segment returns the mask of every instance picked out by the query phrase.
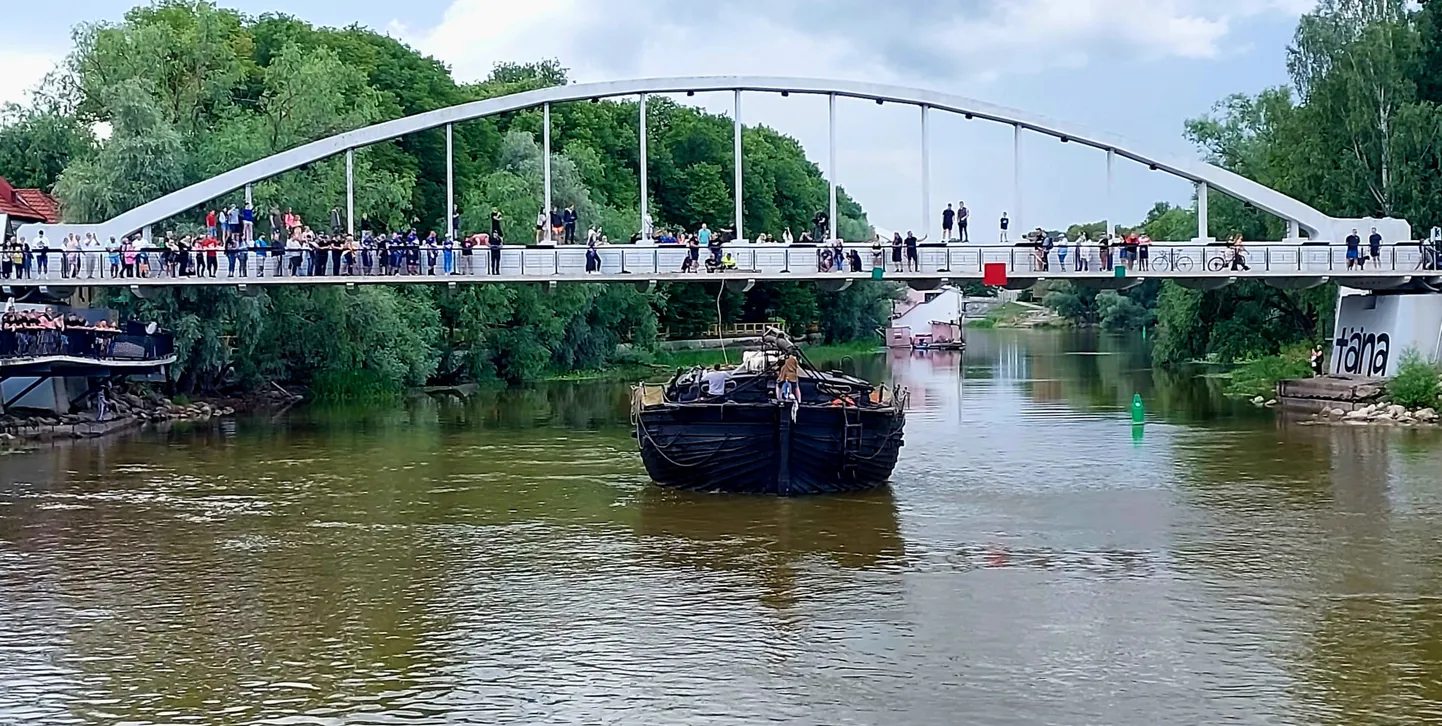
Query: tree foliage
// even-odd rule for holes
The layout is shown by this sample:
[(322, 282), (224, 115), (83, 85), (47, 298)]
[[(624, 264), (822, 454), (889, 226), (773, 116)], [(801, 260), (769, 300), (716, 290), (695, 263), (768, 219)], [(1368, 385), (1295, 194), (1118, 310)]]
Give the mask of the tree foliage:
[[(159, 0), (127, 12), (121, 21), (78, 26), (74, 48), (32, 108), (8, 108), (0, 119), (0, 172), (22, 186), (54, 187), (68, 222), (97, 222), (218, 173), (336, 133), (433, 109), (570, 82), (556, 61), (500, 64), (480, 83), (459, 84), (444, 65), (394, 39), (360, 27), (322, 28), (285, 14), (246, 15), (203, 0)], [(385, 390), (437, 380), (529, 380), (553, 372), (602, 366), (614, 360), (620, 343), (649, 351), (667, 328), (674, 335), (699, 335), (717, 320), (717, 290), (702, 283), (684, 283), (647, 293), (630, 286), (573, 285), (549, 293), (535, 286), (481, 286), (449, 291), (419, 287), (285, 288), (247, 295), (225, 289), (167, 290), (151, 300), (113, 291), (105, 301), (129, 316), (157, 320), (177, 332), (176, 384), (187, 390), (292, 380), (340, 397), (353, 388)], [(581, 229), (597, 224), (614, 240), (625, 240), (640, 228), (638, 106), (633, 101), (553, 105), (551, 168), (554, 205), (576, 207)], [(648, 103), (650, 207), (657, 226), (695, 230), (702, 222), (716, 229), (735, 224), (731, 120), (663, 99)], [(491, 210), (502, 210), (509, 243), (526, 243), (543, 195), (542, 114), (531, 110), (461, 123), (453, 127), (454, 171), (462, 234), (489, 230)], [(447, 226), (445, 132), (439, 128), (354, 152), (357, 215), (360, 229), (442, 231)], [(827, 183), (796, 141), (763, 126), (744, 129), (747, 236), (803, 229), (827, 203)], [(817, 328), (831, 341), (869, 335), (884, 321), (894, 285), (870, 283), (841, 293), (819, 293), (804, 284), (776, 284), (720, 294), (722, 321), (784, 319), (795, 333)], [(264, 232), (269, 208), (291, 209), (313, 226), (325, 227), (330, 208), (345, 206), (345, 161), (334, 157), (255, 184), (252, 191)], [(861, 207), (839, 189), (839, 231), (849, 239), (869, 239), (872, 232)], [(198, 231), (205, 210), (195, 208), (156, 231)], [(89, 129), (108, 123), (110, 136), (97, 143)], [(207, 206), (240, 203), (238, 192)]]

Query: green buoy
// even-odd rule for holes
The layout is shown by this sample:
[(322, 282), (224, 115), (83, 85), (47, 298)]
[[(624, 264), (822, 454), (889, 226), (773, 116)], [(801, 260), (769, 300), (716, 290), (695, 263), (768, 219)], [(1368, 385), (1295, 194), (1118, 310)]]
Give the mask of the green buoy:
[(1141, 425), (1145, 423), (1145, 409), (1141, 394), (1135, 394), (1131, 407), (1132, 423), (1135, 425)]

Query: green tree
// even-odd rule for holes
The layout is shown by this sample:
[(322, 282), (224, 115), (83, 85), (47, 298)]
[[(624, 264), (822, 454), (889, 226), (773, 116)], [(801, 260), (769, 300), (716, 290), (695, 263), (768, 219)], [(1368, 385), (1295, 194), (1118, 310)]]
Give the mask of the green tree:
[(74, 162), (88, 157), (94, 150), (95, 141), (89, 129), (75, 117), (40, 108), (27, 108), (12, 104), (0, 109), (0, 175), (19, 188), (51, 189), (65, 168)]

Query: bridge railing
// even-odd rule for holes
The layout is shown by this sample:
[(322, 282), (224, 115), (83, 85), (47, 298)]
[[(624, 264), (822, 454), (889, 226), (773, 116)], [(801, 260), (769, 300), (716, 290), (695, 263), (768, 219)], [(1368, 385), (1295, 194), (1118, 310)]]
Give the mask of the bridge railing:
[[(191, 252), (183, 256), (155, 249), (119, 256), (106, 252), (49, 252), (44, 265), (33, 251), (25, 265), (12, 265), (0, 284), (78, 286), (197, 281), (274, 282), (278, 278), (331, 282), (357, 278), (393, 277), (402, 282), (418, 277), (446, 280), (487, 278), (582, 279), (592, 274), (667, 277), (688, 269), (705, 276), (710, 260), (730, 258), (726, 267), (717, 271), (807, 277), (871, 274), (874, 267), (884, 267), (886, 275), (907, 274), (935, 277), (980, 278), (990, 265), (1002, 265), (1009, 277), (1032, 278), (1115, 274), (1115, 267), (1126, 267), (1130, 273), (1172, 277), (1224, 277), (1264, 273), (1276, 276), (1407, 275), (1436, 270), (1440, 251), (1431, 243), (1410, 242), (1384, 245), (1375, 258), (1364, 243), (1352, 261), (1345, 246), (1322, 243), (1246, 243), (1240, 261), (1227, 243), (1154, 243), (1145, 247), (1113, 246), (1104, 252), (1096, 243), (1060, 245), (1044, 251), (1033, 244), (922, 243), (912, 250), (866, 244), (844, 244), (845, 264), (836, 266), (831, 245), (732, 242), (715, 249), (649, 244), (601, 245), (593, 251), (583, 245), (507, 246), (496, 252), (480, 246), (467, 256), (457, 247), (413, 247), (391, 254), (375, 250), (306, 252), (260, 248)], [(499, 256), (493, 269), (492, 254)], [(686, 262), (694, 254), (694, 266)]]

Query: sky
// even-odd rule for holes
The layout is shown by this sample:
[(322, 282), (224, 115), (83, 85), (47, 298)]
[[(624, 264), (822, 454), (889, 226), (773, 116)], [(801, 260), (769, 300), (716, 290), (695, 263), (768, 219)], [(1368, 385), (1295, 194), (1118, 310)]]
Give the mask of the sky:
[[(1183, 133), (1185, 120), (1205, 114), (1222, 98), (1287, 83), (1284, 54), (1299, 15), (1311, 9), (1316, 0), (651, 0), (345, 0), (232, 0), (219, 4), (251, 14), (282, 11), (322, 26), (360, 24), (386, 32), (447, 63), (461, 82), (484, 78), (496, 62), (557, 58), (579, 82), (662, 76), (751, 74), (869, 81), (939, 91), (1029, 111), (1129, 139), (1135, 148), (1160, 157), (1197, 157)], [(844, 100), (838, 104), (838, 179), (880, 229), (939, 235), (939, 217), (946, 204), (965, 201), (972, 212), (972, 234), (993, 235), (999, 216), (1015, 207), (1011, 127), (938, 113), (930, 119), (931, 220), (923, 219), (920, 114), (914, 107)], [(1103, 152), (1030, 134), (1024, 141), (1022, 225), (1054, 228), (1107, 218), (1120, 223), (1137, 222), (1157, 201), (1190, 204), (1191, 184), (1133, 164), (1119, 162), (1114, 191), (1108, 200)], [(5, 11), (7, 42), (0, 49), (0, 102), (19, 101), (69, 50), (71, 28), (80, 23), (118, 21), (134, 0), (68, 0), (59, 7), (23, 2)], [(765, 124), (797, 138), (824, 171), (829, 148), (825, 98), (750, 94), (743, 98), (743, 122)], [(700, 94), (684, 101), (731, 114), (729, 94)]]

